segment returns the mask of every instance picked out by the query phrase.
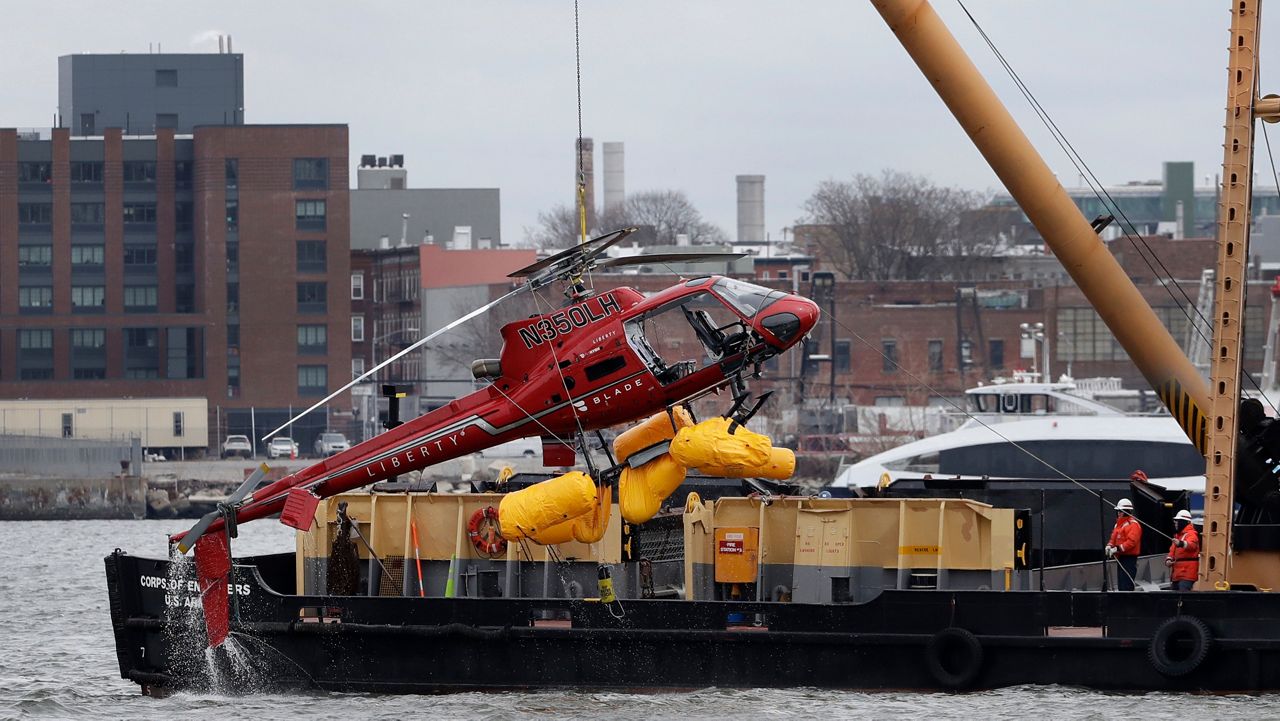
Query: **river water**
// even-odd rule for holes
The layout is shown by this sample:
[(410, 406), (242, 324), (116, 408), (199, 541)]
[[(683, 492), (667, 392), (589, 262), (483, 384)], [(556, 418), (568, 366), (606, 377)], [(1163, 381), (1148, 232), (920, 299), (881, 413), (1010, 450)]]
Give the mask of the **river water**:
[[(473, 693), (439, 696), (383, 696), (319, 693), (279, 695), (224, 695), (178, 694), (164, 700), (142, 697), (136, 684), (120, 679), (109, 618), (102, 558), (117, 546), (138, 555), (164, 555), (166, 533), (183, 524), (171, 521), (86, 521), (78, 522), (0, 522), (0, 718), (176, 719), (343, 719), (399, 719), (414, 715), (474, 719), (494, 718), (614, 719), (783, 717), (980, 719), (994, 716), (1065, 719), (1204, 718), (1280, 718), (1280, 694), (1256, 696), (1207, 696), (1172, 694), (1110, 694), (1059, 687), (1025, 687), (959, 695), (888, 692), (846, 692), (810, 689), (707, 689), (686, 693), (625, 694), (552, 691), (529, 693)], [(241, 527), (236, 553), (262, 553), (291, 548), (293, 531), (277, 523), (261, 522)]]

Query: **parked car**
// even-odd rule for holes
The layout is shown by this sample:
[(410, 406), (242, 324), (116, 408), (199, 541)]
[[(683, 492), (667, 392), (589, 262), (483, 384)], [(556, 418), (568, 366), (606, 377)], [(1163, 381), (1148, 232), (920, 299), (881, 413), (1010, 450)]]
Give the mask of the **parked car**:
[(297, 457), (298, 453), (298, 445), (292, 438), (276, 436), (272, 438), (267, 447), (267, 454), (269, 459), (273, 459), (293, 457)]
[(541, 454), (542, 450), (542, 441), (540, 437), (534, 437), (518, 439), (506, 442), (478, 452), (482, 457), (491, 458), (514, 458), (518, 457), (533, 458)]
[(228, 435), (222, 444), (221, 455), (223, 459), (237, 456), (241, 456), (246, 459), (251, 458), (253, 454), (253, 447), (248, 437), (244, 435)]
[(334, 432), (324, 432), (319, 435), (314, 445), (314, 449), (317, 456), (326, 457), (348, 450), (350, 448), (350, 444), (343, 434)]

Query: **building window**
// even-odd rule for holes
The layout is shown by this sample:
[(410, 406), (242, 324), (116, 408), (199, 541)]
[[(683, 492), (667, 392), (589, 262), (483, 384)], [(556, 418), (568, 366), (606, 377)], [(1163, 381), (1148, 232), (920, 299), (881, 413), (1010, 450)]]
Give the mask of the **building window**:
[(180, 313), (191, 313), (195, 312), (195, 305), (194, 301), (195, 289), (194, 285), (189, 283), (179, 283), (175, 285), (175, 312)]
[(53, 331), (50, 329), (20, 329), (18, 332), (19, 350), (52, 350), (52, 345)]
[(226, 201), (225, 206), (226, 228), (229, 231), (234, 231), (238, 229), (238, 200), (233, 199)]
[(156, 87), (178, 87), (177, 69), (157, 69), (155, 72), (155, 83)]
[(125, 286), (123, 293), (125, 312), (155, 312), (157, 304), (157, 286)]
[(139, 203), (124, 203), (122, 211), (123, 224), (154, 224), (156, 221), (156, 204), (153, 202), (141, 202)]
[(184, 433), (183, 412), (179, 411), (172, 412), (173, 428), (173, 435), (176, 437), (181, 438)]
[(156, 246), (152, 245), (125, 245), (123, 253), (123, 262), (125, 266), (135, 269), (139, 266), (155, 266), (157, 261), (156, 255), (157, 253)]
[(352, 360), (352, 379), (356, 379), (365, 373), (365, 362), (363, 357), (354, 357)]
[(327, 366), (321, 365), (298, 366), (298, 395), (317, 395), (322, 396), (326, 394), (327, 386)]
[(238, 349), (240, 342), (240, 324), (227, 324), (227, 345), (229, 349)]
[(43, 184), (47, 184), (51, 183), (51, 163), (46, 161), (40, 161), (36, 162), (19, 162), (19, 183)]
[(885, 373), (894, 373), (898, 371), (899, 366), (898, 361), (896, 340), (892, 339), (886, 339), (882, 341), (882, 371)]
[(191, 188), (193, 176), (193, 161), (180, 160), (174, 162), (174, 183), (176, 188)]
[(359, 272), (351, 274), (351, 299), (356, 300), (362, 300), (364, 297), (364, 274)]
[(327, 355), (327, 326), (318, 324), (316, 325), (298, 325), (297, 330), (297, 354), (302, 355)]
[(93, 135), (95, 131), (95, 113), (80, 113), (80, 135)]
[(229, 189), (238, 188), (238, 158), (227, 158), (225, 161), (225, 187)]
[(72, 161), (70, 164), (70, 182), (75, 183), (102, 183), (103, 175), (103, 162), (99, 161)]
[(190, 379), (203, 377), (203, 369), (201, 364), (203, 339), (202, 329), (189, 327), (166, 328), (166, 342), (165, 377), (173, 379)]
[(177, 201), (175, 204), (175, 230), (180, 231), (187, 231), (193, 228), (194, 206), (192, 202), (186, 201)]
[(94, 202), (74, 202), (70, 204), (70, 211), (71, 223), (85, 225), (100, 225), (104, 223), (105, 213), (105, 208), (104, 203)]
[(48, 380), (53, 378), (52, 362), (53, 334), (52, 329), (19, 329), (18, 334), (18, 352), (19, 378), (23, 380)]
[(52, 245), (21, 245), (18, 249), (18, 263), (20, 267), (50, 267), (52, 258)]
[(227, 312), (231, 314), (238, 314), (239, 304), (239, 282), (228, 282), (226, 286)]
[(294, 189), (328, 189), (328, 161), (324, 158), (299, 158), (293, 160)]
[(123, 181), (126, 183), (154, 183), (156, 178), (156, 163), (153, 161), (125, 161), (122, 163), (123, 173)]
[(18, 203), (18, 220), (19, 224), (50, 224), (52, 221), (52, 203)]
[(928, 367), (930, 373), (942, 373), (944, 369), (943, 341), (939, 339), (928, 340)]
[(298, 273), (309, 272), (324, 273), (327, 269), (325, 240), (298, 240), (296, 244), (297, 268)]
[(105, 253), (103, 245), (72, 245), (70, 255), (72, 266), (100, 266), (104, 264)]
[(327, 311), (327, 288), (325, 282), (299, 282), (297, 286), (297, 313), (323, 313)]
[(326, 226), (326, 200), (297, 200), (295, 207), (296, 229), (301, 230), (324, 230)]
[(52, 286), (21, 286), (19, 290), (19, 305), (21, 313), (48, 313), (52, 307)]
[(351, 340), (354, 342), (364, 342), (364, 317), (360, 315), (356, 315), (351, 317)]
[(71, 291), (72, 306), (75, 312), (100, 311), (104, 309), (105, 286), (72, 286)]
[(78, 380), (96, 380), (105, 378), (105, 331), (101, 329), (70, 329), (72, 378)]
[(156, 328), (124, 328), (125, 348), (125, 377), (131, 379), (153, 379), (159, 377), (158, 332)]
[(124, 328), (126, 349), (138, 349), (155, 348), (157, 343), (157, 334), (155, 328)]
[(846, 339), (844, 340), (836, 340), (835, 345), (834, 360), (836, 373), (851, 371), (851, 341)]
[(155, 128), (160, 129), (164, 128), (171, 129), (177, 129), (179, 124), (178, 115), (171, 113), (158, 113), (155, 117)]
[(1004, 343), (1003, 339), (993, 339), (989, 340), (988, 359), (990, 367), (998, 369), (1004, 367)]
[(178, 243), (174, 247), (174, 257), (175, 271), (179, 273), (191, 273), (194, 269), (194, 247), (192, 244)]
[(70, 334), (72, 349), (92, 349), (97, 350), (105, 347), (105, 329), (71, 329)]

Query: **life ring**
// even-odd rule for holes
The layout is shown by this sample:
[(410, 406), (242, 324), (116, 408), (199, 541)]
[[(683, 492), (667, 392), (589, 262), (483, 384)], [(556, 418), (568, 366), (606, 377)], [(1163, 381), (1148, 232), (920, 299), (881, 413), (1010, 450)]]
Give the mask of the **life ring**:
[(1183, 615), (1169, 618), (1158, 627), (1148, 647), (1148, 658), (1153, 667), (1164, 676), (1174, 678), (1185, 676), (1196, 670), (1204, 661), (1211, 649), (1212, 643), (1212, 634), (1206, 623), (1193, 616)]
[(982, 644), (976, 636), (968, 630), (957, 627), (949, 627), (935, 634), (930, 638), (926, 646), (927, 663), (930, 673), (939, 684), (950, 689), (965, 689), (973, 686), (980, 674), (984, 656)]
[(496, 558), (506, 553), (507, 541), (500, 534), (500, 528), (498, 511), (493, 506), (488, 506), (473, 513), (469, 520), (467, 528), (467, 536), (478, 552), (490, 558)]

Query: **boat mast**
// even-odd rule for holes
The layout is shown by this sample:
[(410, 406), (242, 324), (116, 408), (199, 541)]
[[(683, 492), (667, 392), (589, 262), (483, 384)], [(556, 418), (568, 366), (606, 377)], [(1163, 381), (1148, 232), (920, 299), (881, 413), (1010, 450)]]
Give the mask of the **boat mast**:
[[(1229, 589), (1232, 583), (1270, 587), (1275, 576), (1274, 568), (1265, 571), (1256, 562), (1261, 554), (1230, 554), (1237, 448), (1243, 325), (1247, 287), (1248, 247), (1251, 217), (1254, 123), (1256, 117), (1274, 123), (1280, 116), (1280, 98), (1257, 98), (1257, 54), (1261, 0), (1230, 0), (1231, 15), (1223, 171), (1218, 213), (1218, 249), (1213, 326), (1213, 350), (1210, 369), (1213, 397), (1208, 453), (1204, 532), (1202, 540), (1203, 558), (1200, 568), (1199, 589)], [(1263, 554), (1269, 565), (1274, 565), (1274, 554)]]
[(878, 11), (1037, 230), (1196, 447), (1204, 454), (1210, 394), (1206, 383), (1102, 241), (930, 5), (926, 0), (871, 0)]

